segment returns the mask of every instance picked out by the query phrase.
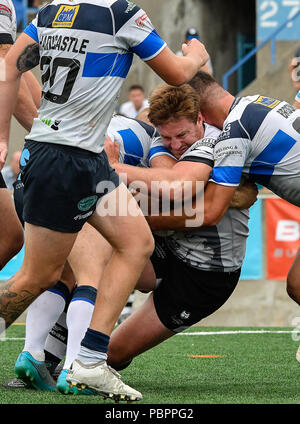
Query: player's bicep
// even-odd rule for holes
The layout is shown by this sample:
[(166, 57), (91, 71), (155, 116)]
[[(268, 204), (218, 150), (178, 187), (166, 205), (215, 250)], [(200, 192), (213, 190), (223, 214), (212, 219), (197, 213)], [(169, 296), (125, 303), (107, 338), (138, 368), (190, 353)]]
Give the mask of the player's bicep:
[(213, 226), (217, 224), (223, 217), (230, 205), (232, 199), (236, 190), (236, 187), (225, 186), (209, 182), (206, 187), (205, 191), (204, 200), (204, 219), (203, 226)]
[(162, 154), (162, 155), (154, 157), (150, 162), (151, 168), (173, 168), (173, 167), (177, 162), (177, 160), (170, 155)]
[(198, 182), (202, 182), (205, 186), (207, 183), (211, 173), (212, 167), (211, 165), (204, 162), (196, 161), (198, 162), (186, 161), (181, 161), (174, 165), (174, 170), (178, 176), (178, 178), (184, 181), (189, 181), (194, 184)]
[(14, 45), (10, 48), (5, 57), (6, 73), (6, 78), (11, 80), (15, 78), (20, 74), (29, 70), (33, 68), (39, 64), (39, 44), (34, 41), (31, 37), (24, 33), (22, 33)]

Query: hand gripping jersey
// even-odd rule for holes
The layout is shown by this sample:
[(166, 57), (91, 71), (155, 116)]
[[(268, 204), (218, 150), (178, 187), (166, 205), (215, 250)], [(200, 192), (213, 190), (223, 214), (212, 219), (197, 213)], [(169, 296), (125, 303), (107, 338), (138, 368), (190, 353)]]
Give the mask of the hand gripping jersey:
[[(190, 266), (206, 271), (225, 272), (231, 272), (239, 269), (242, 265), (244, 259), (246, 248), (246, 242), (249, 231), (248, 226), (249, 214), (248, 210), (241, 210), (229, 208), (223, 218), (216, 226), (204, 227), (198, 230), (179, 232), (175, 232), (173, 235), (166, 238), (167, 244), (173, 254)], [(212, 162), (213, 152), (213, 148), (220, 133), (219, 130), (209, 125), (205, 124), (205, 131), (204, 138), (196, 143), (184, 153), (180, 160), (207, 163)]]
[(0, 44), (13, 44), (16, 39), (16, 30), (17, 26), (16, 21), (16, 15), (14, 6), (11, 0), (0, 0)]
[(211, 179), (215, 183), (227, 186), (239, 186), (242, 174), (254, 182), (260, 183), (282, 198), (295, 205), (300, 207), (300, 110), (285, 102), (258, 95), (236, 99), (224, 124), (223, 131), (220, 135), (214, 151), (215, 164)]
[(41, 9), (37, 16), (24, 32), (39, 43), (40, 57), (40, 64), (42, 75), (43, 93), (39, 115), (35, 120), (31, 132), (27, 138), (35, 141), (68, 145), (98, 153), (103, 150), (106, 131), (119, 97), (120, 88), (130, 69), (134, 53), (146, 62), (162, 52), (166, 45), (154, 29), (146, 13), (132, 2), (125, 0), (68, 0), (64, 1), (56, 0)]
[(157, 130), (153, 127), (141, 121), (134, 119), (124, 117), (120, 115), (116, 115), (112, 118), (107, 131), (107, 135), (114, 141), (118, 142), (120, 145), (120, 156), (119, 161), (128, 165), (137, 166), (150, 167), (153, 158), (163, 155), (167, 155), (174, 158), (168, 149), (164, 145)]

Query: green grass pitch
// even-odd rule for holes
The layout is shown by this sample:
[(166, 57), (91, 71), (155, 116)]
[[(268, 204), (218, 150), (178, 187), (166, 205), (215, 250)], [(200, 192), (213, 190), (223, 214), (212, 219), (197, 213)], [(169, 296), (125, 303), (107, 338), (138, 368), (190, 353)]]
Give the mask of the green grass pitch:
[[(300, 342), (293, 341), (291, 333), (271, 333), (269, 334), (248, 334), (176, 336), (157, 347), (135, 359), (131, 366), (122, 372), (123, 380), (142, 392), (144, 397), (141, 403), (150, 404), (300, 404), (299, 380), (300, 376), (300, 364), (296, 363), (295, 354)], [(13, 369), (15, 361), (24, 344), (23, 340), (0, 341), (0, 404), (93, 404), (112, 403), (95, 396), (64, 396), (57, 392), (40, 392), (33, 390), (9, 390), (2, 387), (3, 383), (13, 376)], [(25, 326), (11, 326), (6, 335), (8, 339), (24, 337)], [(195, 327), (187, 331), (192, 332), (251, 330), (247, 328), (223, 328)], [(220, 358), (193, 358), (188, 355), (216, 355)], [(293, 329), (273, 328), (264, 330), (290, 331)]]

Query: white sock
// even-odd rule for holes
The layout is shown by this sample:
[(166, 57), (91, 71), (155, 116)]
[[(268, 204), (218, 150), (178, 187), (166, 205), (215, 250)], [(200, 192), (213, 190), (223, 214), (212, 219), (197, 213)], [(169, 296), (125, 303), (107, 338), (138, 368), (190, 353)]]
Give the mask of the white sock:
[(23, 351), (28, 351), (37, 361), (44, 361), (45, 359), (44, 349), (46, 340), (49, 332), (64, 310), (66, 302), (64, 297), (59, 292), (47, 291), (39, 296), (30, 306), (27, 313), (26, 324), (26, 337)]
[(67, 313), (68, 339), (66, 356), (65, 360), (64, 369), (68, 369), (73, 361), (75, 360), (80, 350), (80, 345), (90, 324), (94, 308), (94, 305), (87, 300), (83, 299), (79, 300), (71, 300)]

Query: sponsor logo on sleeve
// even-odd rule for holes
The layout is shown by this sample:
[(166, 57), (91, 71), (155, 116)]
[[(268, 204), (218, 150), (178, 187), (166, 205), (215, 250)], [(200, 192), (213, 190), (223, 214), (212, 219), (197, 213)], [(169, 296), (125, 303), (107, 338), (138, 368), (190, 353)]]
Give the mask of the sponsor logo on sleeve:
[(60, 27), (61, 28), (70, 28), (73, 26), (74, 22), (79, 10), (80, 6), (80, 5), (73, 6), (61, 5), (52, 23), (52, 27), (56, 28)]
[(10, 20), (11, 22), (12, 20), (12, 13), (11, 9), (6, 6), (2, 4), (0, 4), (0, 15), (7, 16)]
[(146, 20), (147, 22), (148, 17), (146, 13), (143, 14), (143, 15), (138, 18), (135, 22), (136, 22), (137, 26), (142, 27), (144, 27)]
[(197, 142), (192, 146), (191, 151), (197, 150), (198, 148), (200, 151), (202, 147), (206, 147), (211, 149), (215, 149), (214, 148), (216, 144), (217, 140), (213, 138), (203, 138)]
[(277, 100), (267, 97), (261, 96), (253, 103), (255, 104), (262, 105), (271, 109), (275, 108), (276, 106), (280, 104), (280, 102), (281, 101)]
[(285, 118), (288, 119), (290, 115), (296, 111), (296, 108), (293, 106), (289, 104), (287, 104), (285, 105), (276, 111)]

